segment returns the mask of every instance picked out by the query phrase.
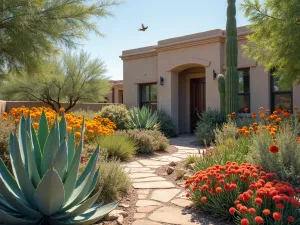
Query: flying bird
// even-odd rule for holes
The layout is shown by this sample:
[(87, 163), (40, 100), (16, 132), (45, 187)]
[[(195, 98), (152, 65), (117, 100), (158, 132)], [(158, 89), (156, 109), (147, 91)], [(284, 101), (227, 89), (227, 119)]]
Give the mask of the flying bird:
[(142, 25), (141, 23), (141, 29), (140, 27), (139, 31), (143, 31), (143, 32), (147, 30), (148, 29), (148, 25), (146, 28), (143, 23)]

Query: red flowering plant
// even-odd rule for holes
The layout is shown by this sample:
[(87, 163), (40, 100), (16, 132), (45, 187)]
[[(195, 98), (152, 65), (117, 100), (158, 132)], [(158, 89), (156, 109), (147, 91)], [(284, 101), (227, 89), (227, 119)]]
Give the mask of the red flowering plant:
[(187, 195), (200, 210), (208, 212), (214, 216), (226, 219), (231, 218), (230, 213), (235, 214), (232, 212), (228, 213), (228, 209), (235, 206), (234, 203), (240, 194), (248, 190), (251, 183), (259, 181), (265, 174), (264, 169), (260, 167), (256, 167), (249, 163), (244, 163), (239, 165), (235, 162), (227, 162), (225, 166), (217, 165), (210, 167), (203, 171), (201, 170), (196, 173), (186, 181), (185, 188), (190, 190)]
[(273, 178), (277, 175), (273, 173), (267, 173), (266, 176), (262, 176), (259, 180), (250, 184), (248, 190), (239, 195), (235, 202), (236, 206), (229, 209), (229, 213), (236, 216), (236, 220), (237, 224), (255, 224), (278, 225), (300, 224), (300, 203), (296, 196), (300, 191), (299, 189), (294, 189), (290, 183), (286, 182), (280, 182)]

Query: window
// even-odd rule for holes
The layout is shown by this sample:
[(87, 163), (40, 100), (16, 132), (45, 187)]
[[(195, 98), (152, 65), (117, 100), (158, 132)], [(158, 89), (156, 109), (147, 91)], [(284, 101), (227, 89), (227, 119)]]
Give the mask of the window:
[(248, 111), (246, 112), (250, 112), (250, 69), (248, 68), (246, 69), (240, 69), (238, 70), (239, 78), (239, 97), (238, 95), (239, 101), (239, 113), (243, 113), (245, 112), (244, 109), (248, 107)]
[(152, 110), (156, 110), (157, 108), (157, 84), (155, 83), (151, 84), (141, 84), (140, 87), (140, 107), (146, 106), (152, 109)]
[(293, 87), (286, 87), (281, 85), (280, 82), (280, 78), (278, 77), (273, 76), (274, 71), (271, 71), (270, 73), (271, 85), (271, 107), (272, 111), (278, 108), (282, 109), (291, 110), (293, 109), (292, 88)]

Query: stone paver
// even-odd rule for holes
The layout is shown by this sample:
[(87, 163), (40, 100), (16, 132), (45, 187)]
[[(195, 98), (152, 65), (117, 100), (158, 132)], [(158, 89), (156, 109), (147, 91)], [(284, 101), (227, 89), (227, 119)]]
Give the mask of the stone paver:
[(192, 202), (190, 200), (186, 199), (175, 199), (170, 202), (178, 206), (183, 207), (191, 206)]
[(134, 179), (133, 182), (143, 182), (158, 181), (165, 181), (166, 179), (162, 177), (147, 177), (149, 178)]
[(179, 189), (168, 189), (162, 190), (158, 189), (153, 191), (151, 196), (150, 199), (155, 200), (162, 202), (168, 202), (178, 194), (181, 190)]
[(159, 223), (147, 220), (137, 220), (133, 222), (132, 225), (161, 225), (163, 224)]
[(158, 206), (163, 205), (159, 202), (150, 200), (138, 200), (136, 204), (136, 206), (140, 207), (147, 206)]
[(191, 214), (184, 214), (182, 211), (182, 209), (173, 207), (161, 207), (150, 215), (149, 218), (149, 219), (157, 222), (173, 224), (180, 225), (195, 225), (196, 223), (191, 222)]
[(162, 225), (166, 223), (172, 225), (195, 225), (200, 223), (195, 222), (191, 222), (191, 214), (184, 213), (183, 210), (185, 207), (190, 206), (192, 202), (185, 197), (186, 193), (183, 187), (185, 182), (176, 184), (176, 186), (162, 177), (155, 174), (155, 169), (168, 164), (173, 161), (174, 162), (182, 161), (190, 155), (198, 154), (198, 146), (192, 144), (195, 140), (195, 138), (191, 136), (181, 136), (181, 137), (170, 139), (170, 145), (173, 145), (179, 149), (175, 154), (162, 156), (148, 159), (141, 159), (136, 162), (132, 162), (125, 165), (125, 169), (128, 173), (133, 182), (132, 186), (137, 190), (138, 196), (138, 200), (136, 204), (136, 211), (134, 215), (135, 220), (131, 225)]
[(130, 177), (131, 179), (144, 178), (150, 177), (154, 177), (158, 176), (154, 173), (132, 173), (131, 175), (130, 173)]
[(170, 182), (166, 181), (157, 181), (155, 182), (150, 182), (138, 183), (134, 183), (132, 184), (135, 189), (162, 189), (173, 188), (176, 186)]
[(136, 210), (137, 212), (142, 213), (148, 213), (158, 208), (160, 206), (145, 206), (141, 207), (138, 207)]

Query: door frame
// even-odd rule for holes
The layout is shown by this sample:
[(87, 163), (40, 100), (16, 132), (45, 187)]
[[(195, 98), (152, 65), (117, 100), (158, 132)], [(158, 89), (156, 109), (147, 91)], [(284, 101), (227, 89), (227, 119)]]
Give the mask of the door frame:
[(188, 113), (189, 119), (189, 125), (190, 133), (193, 133), (192, 114), (192, 95), (193, 97), (192, 92), (192, 84), (193, 80), (201, 80), (204, 84), (204, 101), (203, 112), (206, 108), (206, 77), (194, 77), (196, 78), (191, 78), (189, 81), (189, 98), (188, 96), (189, 102), (189, 115)]

